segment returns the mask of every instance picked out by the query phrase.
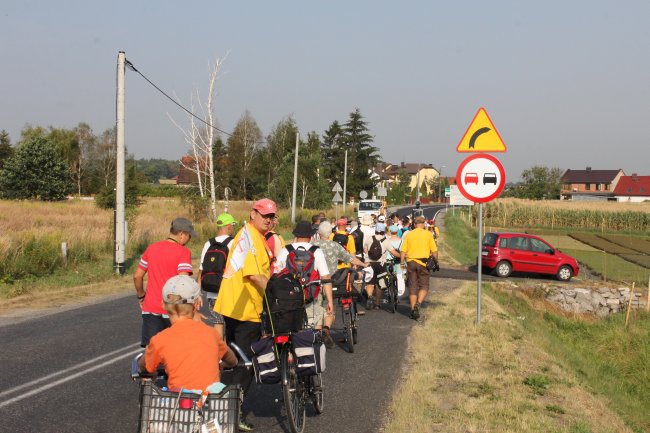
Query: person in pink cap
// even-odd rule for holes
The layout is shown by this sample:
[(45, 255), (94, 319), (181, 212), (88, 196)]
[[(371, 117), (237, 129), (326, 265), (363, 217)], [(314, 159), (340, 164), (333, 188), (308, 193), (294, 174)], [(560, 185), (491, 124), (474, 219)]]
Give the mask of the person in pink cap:
[[(354, 256), (356, 253), (356, 249), (354, 240), (353, 236), (348, 233), (346, 229), (347, 223), (347, 218), (343, 217), (343, 218), (338, 219), (336, 223), (337, 227), (336, 231), (329, 237), (329, 240), (333, 240), (333, 241), (338, 243), (352, 255)], [(350, 267), (350, 265), (342, 262), (338, 264), (338, 269)]]
[[(265, 198), (254, 202), (248, 220), (235, 236), (230, 248), (220, 289), (213, 310), (224, 317), (226, 342), (233, 342), (243, 350), (249, 358), (252, 358), (251, 344), (261, 338), (261, 316), (265, 289), (271, 274), (271, 262), (272, 254), (263, 235), (268, 232), (277, 214), (276, 203), (269, 199)], [(234, 381), (243, 387), (245, 397), (253, 379), (253, 371), (236, 370)], [(239, 427), (240, 431), (252, 431), (252, 425), (246, 421), (244, 414), (242, 413)]]

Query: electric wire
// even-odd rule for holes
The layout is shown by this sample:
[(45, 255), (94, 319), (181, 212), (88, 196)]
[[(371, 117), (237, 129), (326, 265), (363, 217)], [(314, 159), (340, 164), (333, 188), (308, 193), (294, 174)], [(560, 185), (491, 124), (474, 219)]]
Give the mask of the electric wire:
[[(230, 137), (234, 136), (233, 133), (228, 132), (221, 129), (207, 122), (203, 119), (196, 115), (191, 111), (170, 96), (158, 86), (154, 83), (135, 67), (132, 62), (125, 58), (125, 65), (130, 69), (135, 72), (139, 75), (148, 83), (153, 87), (160, 93), (184, 111), (189, 115), (196, 119), (207, 126)], [(265, 144), (267, 141), (260, 141), (256, 144)]]

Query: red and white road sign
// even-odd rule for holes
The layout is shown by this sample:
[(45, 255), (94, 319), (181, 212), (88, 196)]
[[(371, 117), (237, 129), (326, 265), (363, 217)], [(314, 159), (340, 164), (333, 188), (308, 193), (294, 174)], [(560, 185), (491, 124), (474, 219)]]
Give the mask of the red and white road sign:
[(506, 178), (504, 169), (500, 161), (491, 155), (487, 154), (474, 154), (465, 159), (458, 168), (456, 175), (456, 182), (460, 192), (468, 199), (476, 203), (484, 203), (492, 200), (498, 196), (502, 191), (505, 185)]

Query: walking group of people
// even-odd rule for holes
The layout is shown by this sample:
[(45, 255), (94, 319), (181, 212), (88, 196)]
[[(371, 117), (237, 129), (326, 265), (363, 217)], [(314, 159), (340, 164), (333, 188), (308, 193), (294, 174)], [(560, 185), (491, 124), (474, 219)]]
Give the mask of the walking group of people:
[[(394, 263), (396, 274), (407, 277), (411, 310), (410, 317), (417, 320), (420, 316), (420, 307), (429, 290), (429, 273), (425, 265), (431, 256), (437, 258), (436, 231), (427, 230), (425, 218), (419, 215), (411, 221), (392, 215), (387, 219), (383, 214), (376, 217), (364, 216), (360, 221), (336, 220), (334, 226), (323, 214), (315, 215), (311, 222), (299, 220), (292, 232), (294, 240), (287, 244), (275, 230), (278, 221), (276, 204), (267, 197), (254, 203), (243, 226), (237, 230), (237, 220), (228, 213), (219, 215), (216, 222), (217, 232), (203, 247), (197, 278), (193, 278), (190, 250), (185, 245), (196, 236), (192, 222), (184, 218), (177, 218), (172, 221), (168, 238), (150, 245), (143, 254), (134, 275), (134, 285), (142, 313), (142, 333), (141, 344), (146, 350), (140, 361), (141, 370), (153, 372), (162, 364), (167, 372), (169, 389), (192, 389), (216, 392), (224, 386), (220, 383), (219, 362), (226, 367), (236, 365), (237, 359), (225, 342), (234, 343), (248, 356), (252, 356), (251, 344), (263, 336), (262, 318), (265, 292), (270, 278), (292, 266), (297, 250), (313, 258), (313, 268), (320, 282), (320, 292), (304, 306), (309, 327), (321, 330), (326, 348), (335, 347), (331, 332), (335, 317), (333, 299), (332, 277), (338, 269), (350, 267), (366, 270), (366, 310), (379, 309), (383, 294), (377, 279), (387, 262)], [(254, 374), (244, 369), (236, 369), (233, 380), (242, 386), (246, 397)], [(254, 428), (242, 413), (239, 427), (241, 431), (250, 431)], [(203, 297), (209, 314), (204, 316), (198, 312), (203, 305)], [(145, 290), (144, 276), (148, 277)]]

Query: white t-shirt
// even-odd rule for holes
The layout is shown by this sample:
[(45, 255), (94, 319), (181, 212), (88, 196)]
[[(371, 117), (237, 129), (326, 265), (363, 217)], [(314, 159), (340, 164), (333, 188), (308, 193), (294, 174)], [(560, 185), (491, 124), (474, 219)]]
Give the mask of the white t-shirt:
[[(201, 254), (199, 264), (199, 270), (202, 271), (202, 264), (206, 253), (209, 248), (210, 244), (210, 239), (204, 245)], [(213, 238), (218, 242), (222, 242), (230, 235), (223, 235)], [(208, 298), (216, 299), (217, 293), (208, 292), (204, 292)], [(227, 246), (230, 249), (232, 246), (233, 239), (231, 239)]]
[[(331, 275), (328, 268), (323, 251), (319, 247), (314, 253), (314, 266), (317, 271), (321, 277), (325, 275)], [(286, 268), (286, 263), (289, 253), (285, 246), (281, 251), (277, 257), (276, 266), (276, 274)], [(307, 242), (296, 242), (291, 244), (295, 250), (302, 246), (305, 250), (309, 250), (313, 245)]]
[[(370, 248), (372, 244), (374, 236), (381, 241), (382, 254), (380, 260), (371, 260), (368, 256), (368, 260), (373, 261), (377, 261), (383, 265), (385, 263), (386, 257), (390, 254), (389, 249), (393, 248), (392, 243), (390, 239), (390, 236), (377, 234), (373, 234), (372, 236), (366, 237), (364, 235), (364, 240), (363, 245), (366, 252), (366, 256), (367, 256), (367, 252)], [(386, 238), (382, 241), (381, 240), (382, 238)]]

